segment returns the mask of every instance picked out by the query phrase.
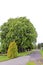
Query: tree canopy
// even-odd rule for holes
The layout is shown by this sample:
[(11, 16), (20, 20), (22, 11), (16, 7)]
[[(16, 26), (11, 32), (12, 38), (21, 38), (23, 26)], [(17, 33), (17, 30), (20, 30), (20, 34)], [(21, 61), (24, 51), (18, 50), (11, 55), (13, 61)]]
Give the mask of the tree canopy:
[(8, 49), (9, 43), (13, 41), (15, 41), (17, 44), (19, 50), (22, 49), (31, 48), (29, 49), (33, 48), (33, 45), (36, 41), (37, 37), (37, 33), (35, 28), (31, 22), (30, 21), (30, 20), (25, 17), (21, 17), (17, 18), (12, 18), (8, 19), (8, 21), (1, 26), (1, 36), (2, 48), (4, 43), (4, 46), (7, 46), (4, 48)]

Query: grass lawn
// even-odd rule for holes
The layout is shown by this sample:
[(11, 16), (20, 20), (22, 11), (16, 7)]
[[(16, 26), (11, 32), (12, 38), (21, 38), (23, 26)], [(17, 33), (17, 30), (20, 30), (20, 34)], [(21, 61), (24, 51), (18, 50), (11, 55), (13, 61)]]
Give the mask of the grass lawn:
[(9, 58), (7, 56), (3, 55), (1, 55), (0, 58), (0, 62), (3, 61), (9, 60)]
[(29, 62), (25, 65), (37, 65), (33, 62)]
[[(24, 52), (18, 53), (18, 57), (23, 56), (25, 56), (32, 53), (32, 51), (28, 51)], [(0, 62), (3, 61), (9, 60), (10, 59), (6, 56), (8, 55), (0, 55)]]
[(28, 51), (24, 52), (18, 53), (18, 58), (20, 56), (24, 56), (28, 55), (32, 53), (32, 51)]
[(41, 55), (43, 56), (43, 50), (40, 50)]

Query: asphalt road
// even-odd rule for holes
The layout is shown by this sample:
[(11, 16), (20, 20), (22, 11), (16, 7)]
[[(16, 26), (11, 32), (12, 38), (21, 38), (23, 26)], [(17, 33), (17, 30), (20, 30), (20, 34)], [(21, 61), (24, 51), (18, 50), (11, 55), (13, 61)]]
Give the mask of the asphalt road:
[(38, 50), (35, 50), (33, 53), (27, 56), (24, 56), (13, 59), (7, 61), (1, 62), (0, 61), (0, 65), (26, 65), (27, 62), (31, 60), (36, 60), (40, 58), (41, 56)]

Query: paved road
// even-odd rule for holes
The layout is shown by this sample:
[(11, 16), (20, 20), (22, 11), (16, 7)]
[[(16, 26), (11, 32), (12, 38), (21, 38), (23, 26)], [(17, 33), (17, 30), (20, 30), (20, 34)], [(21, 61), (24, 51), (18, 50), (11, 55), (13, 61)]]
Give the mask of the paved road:
[(29, 61), (30, 57), (31, 56), (22, 56), (24, 57), (19, 57), (14, 59), (8, 60), (10, 61), (0, 62), (0, 65), (27, 65), (25, 64)]
[(30, 54), (30, 61), (34, 61), (36, 65), (43, 65), (43, 58), (42, 58), (40, 53), (39, 50), (35, 50), (37, 51), (34, 51), (34, 53)]
[(31, 60), (36, 60), (40, 58), (40, 54), (39, 51), (33, 51), (35, 52), (27, 56), (20, 57), (13, 59), (3, 62), (0, 62), (0, 65), (26, 65), (27, 62)]
[(40, 54), (39, 50), (35, 50), (31, 55), (30, 53), (30, 60), (37, 60), (41, 58), (41, 54)]

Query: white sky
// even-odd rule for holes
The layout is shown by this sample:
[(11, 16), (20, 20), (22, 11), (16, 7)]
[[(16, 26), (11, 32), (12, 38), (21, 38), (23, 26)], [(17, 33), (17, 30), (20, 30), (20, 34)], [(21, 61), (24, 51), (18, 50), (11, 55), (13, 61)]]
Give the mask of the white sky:
[(43, 42), (43, 0), (0, 0), (0, 25), (1, 25), (5, 22), (10, 18), (12, 17), (13, 18), (20, 16), (27, 16), (25, 17), (29, 18), (36, 28), (38, 35), (37, 43), (42, 42)]

